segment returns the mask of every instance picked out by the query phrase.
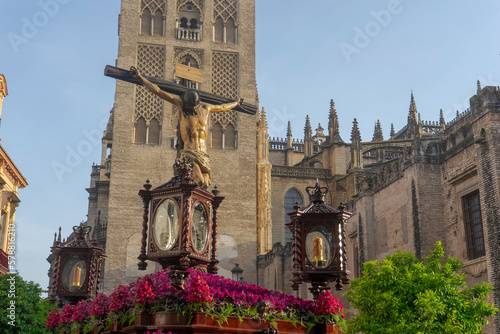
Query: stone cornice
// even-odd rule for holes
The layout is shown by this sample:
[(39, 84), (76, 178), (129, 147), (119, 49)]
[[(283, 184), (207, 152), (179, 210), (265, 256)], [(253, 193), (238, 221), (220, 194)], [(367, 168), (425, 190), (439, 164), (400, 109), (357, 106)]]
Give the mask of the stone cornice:
[(26, 179), (21, 173), (17, 167), (7, 153), (4, 148), (0, 145), (0, 164), (4, 166), (4, 167), (12, 177), (14, 182), (17, 186), (19, 188), (25, 188), (28, 184)]

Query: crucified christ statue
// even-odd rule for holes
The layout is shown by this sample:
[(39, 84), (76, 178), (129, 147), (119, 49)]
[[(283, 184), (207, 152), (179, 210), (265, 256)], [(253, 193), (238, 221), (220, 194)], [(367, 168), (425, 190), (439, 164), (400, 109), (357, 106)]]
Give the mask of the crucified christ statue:
[(154, 94), (177, 107), (179, 111), (179, 125), (181, 138), (185, 146), (181, 151), (181, 157), (184, 156), (193, 162), (193, 178), (200, 186), (206, 189), (210, 185), (211, 173), (209, 164), (210, 160), (207, 150), (206, 144), (208, 129), (208, 119), (210, 112), (224, 112), (240, 106), (243, 102), (242, 98), (235, 102), (216, 105), (205, 103), (200, 100), (199, 94), (195, 91), (190, 90), (183, 93), (178, 97), (162, 90), (156, 85), (144, 78), (135, 67), (131, 67), (130, 72), (133, 78), (137, 79), (145, 87)]

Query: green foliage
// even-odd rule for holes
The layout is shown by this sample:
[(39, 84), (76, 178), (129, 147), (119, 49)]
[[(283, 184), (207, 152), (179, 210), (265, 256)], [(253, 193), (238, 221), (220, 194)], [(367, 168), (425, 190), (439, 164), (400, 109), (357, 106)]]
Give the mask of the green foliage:
[(464, 280), (466, 275), (457, 273), (463, 266), (458, 260), (450, 257), (443, 262), (444, 248), (438, 241), (435, 248), (429, 256), (425, 258), (426, 262), (416, 259), (412, 253), (398, 251), (397, 253), (388, 256), (382, 261), (372, 261), (364, 264), (364, 276), (353, 280), (346, 296), (351, 305), (359, 310), (359, 314), (353, 319), (349, 321), (349, 333), (382, 333), (386, 334), (397, 333), (443, 333), (448, 334), (461, 333), (482, 333), (482, 328), (487, 322), (486, 317), (494, 317), (496, 310), (492, 304), (485, 303), (492, 288), (488, 283), (479, 284), (468, 289)]
[(0, 334), (15, 334), (19, 333), (32, 334), (39, 334), (48, 333), (45, 324), (48, 314), (55, 306), (50, 304), (47, 300), (41, 297), (42, 290), (39, 285), (31, 281), (28, 282), (24, 280), (17, 274), (0, 275)]

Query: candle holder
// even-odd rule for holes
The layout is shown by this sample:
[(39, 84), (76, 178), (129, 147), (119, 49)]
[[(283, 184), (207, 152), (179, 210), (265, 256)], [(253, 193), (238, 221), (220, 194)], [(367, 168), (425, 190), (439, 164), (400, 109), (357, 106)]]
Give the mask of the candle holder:
[(57, 303), (61, 305), (67, 303), (75, 304), (82, 299), (92, 300), (96, 297), (99, 290), (99, 282), (102, 262), (104, 259), (103, 249), (95, 241), (91, 243), (87, 238), (92, 228), (81, 223), (80, 226), (73, 226), (74, 235), (74, 239), (64, 244), (61, 241), (61, 235), (60, 230), (58, 239), (52, 248), (52, 252), (54, 256), (54, 272), (52, 277), (51, 288), (49, 292), (49, 301), (52, 303)]
[(292, 288), (297, 291), (303, 282), (311, 283), (310, 290), (316, 300), (321, 291), (330, 289), (329, 282), (336, 281), (336, 290), (342, 290), (344, 284), (349, 284), (349, 279), (346, 264), (347, 260), (346, 251), (345, 221), (352, 214), (345, 211), (345, 207), (341, 204), (337, 210), (325, 203), (325, 196), (328, 192), (327, 187), (320, 187), (318, 180), (315, 187), (307, 187), (306, 190), (309, 195), (310, 203), (301, 210), (297, 202), (293, 212), (289, 213), (292, 221), (286, 225), (292, 230), (292, 253), (293, 269)]

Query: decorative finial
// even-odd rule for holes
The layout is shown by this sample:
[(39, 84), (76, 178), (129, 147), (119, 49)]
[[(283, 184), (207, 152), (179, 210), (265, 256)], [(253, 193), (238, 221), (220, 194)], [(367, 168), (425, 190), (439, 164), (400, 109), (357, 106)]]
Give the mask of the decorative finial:
[(390, 135), (391, 139), (395, 139), (394, 138), (396, 134), (395, 133), (394, 125), (395, 124), (391, 123), (391, 130)]
[(481, 90), (482, 90), (480, 81), (478, 79), (477, 82), (477, 94), (480, 94)]
[(213, 191), (212, 189), (212, 193), (214, 196), (218, 196), (220, 194), (220, 190), (219, 190), (217, 185), (215, 185)]
[(145, 184), (142, 186), (146, 189), (145, 190), (149, 191), (151, 189), (152, 185), (151, 186), (150, 181), (151, 180), (147, 179)]
[(440, 109), (440, 126), (443, 127), (444, 127), (446, 123), (445, 124), (444, 114), (442, 109)]
[(74, 225), (73, 230), (77, 239), (87, 239), (89, 234), (92, 229), (90, 226), (85, 226), (83, 222), (82, 222), (78, 225), (80, 226), (75, 226)]
[(325, 187), (320, 187), (319, 180), (318, 178), (314, 187), (308, 187), (306, 188), (306, 192), (308, 193), (310, 201), (314, 203), (321, 203), (325, 202), (325, 195), (328, 193), (328, 189)]
[(292, 122), (288, 121), (287, 136), (288, 137), (292, 137), (292, 134), (291, 123)]

